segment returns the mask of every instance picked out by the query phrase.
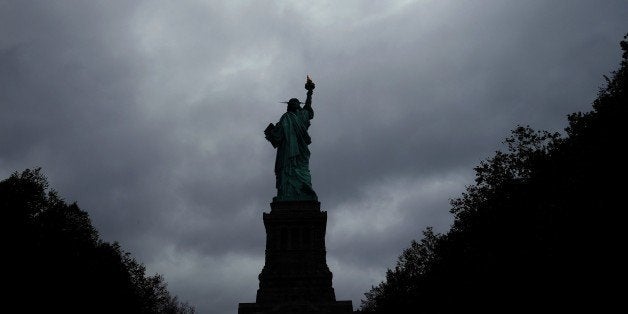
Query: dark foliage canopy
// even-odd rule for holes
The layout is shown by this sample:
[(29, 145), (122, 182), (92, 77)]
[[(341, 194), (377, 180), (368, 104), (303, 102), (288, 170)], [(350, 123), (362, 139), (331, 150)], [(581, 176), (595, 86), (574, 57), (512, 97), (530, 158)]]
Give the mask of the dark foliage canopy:
[(621, 43), (623, 54), (620, 67), (600, 90), (592, 111), (585, 113), (578, 112), (568, 116), (569, 125), (565, 136), (518, 126), (505, 142), (508, 150), (499, 152), (475, 168), (476, 174), (475, 184), (468, 187), (461, 197), (451, 201), (455, 221), (447, 234), (435, 234), (429, 227), (420, 242), (414, 241), (399, 257), (396, 267), (387, 271), (385, 280), (365, 294), (361, 311), (385, 313), (451, 313), (472, 312), (491, 313), (538, 312), (593, 309), (597, 313), (620, 305), (623, 268), (621, 232), (624, 228), (620, 213), (627, 207), (622, 195), (626, 192), (627, 162), (621, 148), (626, 142), (628, 59), (628, 43), (626, 35)]
[(5, 306), (18, 312), (39, 313), (193, 313), (194, 309), (185, 303), (181, 303), (167, 291), (166, 284), (160, 275), (147, 276), (143, 265), (121, 249), (117, 243), (108, 243), (101, 240), (87, 213), (79, 208), (76, 203), (68, 204), (53, 190), (49, 190), (47, 180), (39, 168), (16, 173), (0, 182), (0, 209), (6, 246), (5, 259), (8, 263), (5, 290), (8, 296)]

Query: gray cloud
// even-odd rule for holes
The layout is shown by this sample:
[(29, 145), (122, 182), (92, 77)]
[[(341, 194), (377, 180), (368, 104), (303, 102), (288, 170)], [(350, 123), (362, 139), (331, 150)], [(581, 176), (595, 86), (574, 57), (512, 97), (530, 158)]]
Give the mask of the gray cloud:
[(105, 240), (116, 241), (148, 265), (149, 271), (163, 274), (172, 292), (196, 306), (200, 313), (235, 313), (238, 302), (253, 302), (263, 261), (264, 231), (260, 216), (274, 195), (273, 150), (261, 133), (269, 122), (276, 122), (286, 107), (277, 101), (304, 96), (303, 77), (309, 72), (317, 83), (314, 99), (316, 118), (311, 122), (313, 185), (329, 215), (328, 256), (338, 299), (353, 299), (355, 307), (366, 290), (379, 282), (400, 253), (427, 225), (446, 232), (450, 222), (448, 199), (458, 196), (473, 179), (472, 167), (499, 147), (501, 141), (517, 123), (559, 132), (566, 125), (565, 114), (589, 108), (604, 75), (616, 67), (619, 59), (618, 41), (626, 31), (628, 6), (624, 1), (572, 1), (392, 2), (370, 1), (254, 4), (216, 1), (160, 2), (0, 1), (0, 176), (29, 167), (42, 166), (56, 190), (88, 211)]

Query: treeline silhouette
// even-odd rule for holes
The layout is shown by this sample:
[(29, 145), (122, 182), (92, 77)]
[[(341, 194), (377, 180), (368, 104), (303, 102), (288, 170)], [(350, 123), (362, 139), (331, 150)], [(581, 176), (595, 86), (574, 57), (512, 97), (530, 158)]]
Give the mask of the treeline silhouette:
[(144, 265), (138, 262), (128, 253), (123, 251), (117, 243), (109, 243), (101, 240), (87, 213), (79, 208), (76, 203), (68, 204), (55, 191), (48, 188), (48, 183), (40, 168), (32, 170), (28, 169), (20, 173), (14, 173), (8, 178), (0, 182), (0, 202), (5, 248), (6, 276), (4, 282), (5, 310), (26, 313), (194, 313), (194, 308), (170, 295), (161, 275), (147, 276)]
[(590, 112), (569, 114), (565, 136), (518, 126), (505, 142), (507, 150), (498, 152), (475, 168), (476, 173), (475, 184), (467, 188), (464, 194), (451, 202), (454, 222), (447, 234), (435, 234), (430, 227), (423, 232), (423, 238), (404, 250), (394, 268), (387, 271), (385, 280), (365, 294), (361, 307), (362, 312), (395, 313), (489, 313), (590, 311), (594, 313), (615, 312), (614, 308), (625, 308), (624, 282), (625, 274), (624, 241), (626, 198), (628, 160), (625, 153), (627, 117), (628, 44), (626, 35), (620, 43), (623, 53), (620, 67), (600, 90)]

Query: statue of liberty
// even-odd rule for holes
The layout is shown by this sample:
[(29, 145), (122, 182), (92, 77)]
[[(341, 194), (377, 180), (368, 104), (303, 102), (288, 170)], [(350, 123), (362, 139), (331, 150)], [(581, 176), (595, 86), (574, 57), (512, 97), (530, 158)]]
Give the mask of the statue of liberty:
[(264, 132), (266, 138), (277, 150), (275, 165), (277, 195), (272, 201), (290, 201), (317, 200), (317, 196), (312, 187), (309, 166), (310, 153), (308, 146), (312, 141), (307, 131), (310, 125), (310, 121), (314, 115), (311, 105), (313, 92), (315, 85), (308, 75), (305, 86), (307, 97), (303, 108), (297, 98), (290, 99), (287, 103), (287, 112), (283, 114), (276, 126), (270, 123)]

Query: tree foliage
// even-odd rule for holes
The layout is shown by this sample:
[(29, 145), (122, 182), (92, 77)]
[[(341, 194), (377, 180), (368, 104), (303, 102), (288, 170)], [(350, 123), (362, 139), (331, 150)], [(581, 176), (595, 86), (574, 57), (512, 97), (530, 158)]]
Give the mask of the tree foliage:
[(385, 313), (432, 313), (481, 312), (502, 313), (593, 308), (599, 310), (619, 304), (623, 297), (613, 288), (622, 272), (621, 242), (623, 195), (626, 189), (626, 161), (620, 148), (626, 140), (628, 49), (627, 36), (621, 43), (623, 53), (620, 68), (607, 79), (606, 87), (601, 88), (590, 112), (569, 114), (565, 138), (558, 134), (534, 130), (529, 127), (517, 127), (505, 142), (507, 148), (477, 166), (475, 184), (468, 187), (461, 197), (451, 201), (454, 224), (446, 234), (438, 235), (428, 228), (420, 242), (413, 241), (400, 257), (395, 268), (387, 271), (385, 280), (365, 294), (361, 311)]
[(28, 169), (20, 173), (14, 173), (8, 178), (0, 182), (0, 208), (7, 247), (8, 275), (8, 300), (21, 301), (18, 312), (59, 313), (193, 313), (194, 309), (185, 303), (180, 302), (167, 291), (166, 284), (160, 275), (147, 276), (145, 266), (121, 249), (118, 243), (108, 243), (101, 240), (87, 213), (79, 208), (76, 203), (68, 204), (53, 190), (49, 189), (47, 180), (39, 168), (32, 170)]

